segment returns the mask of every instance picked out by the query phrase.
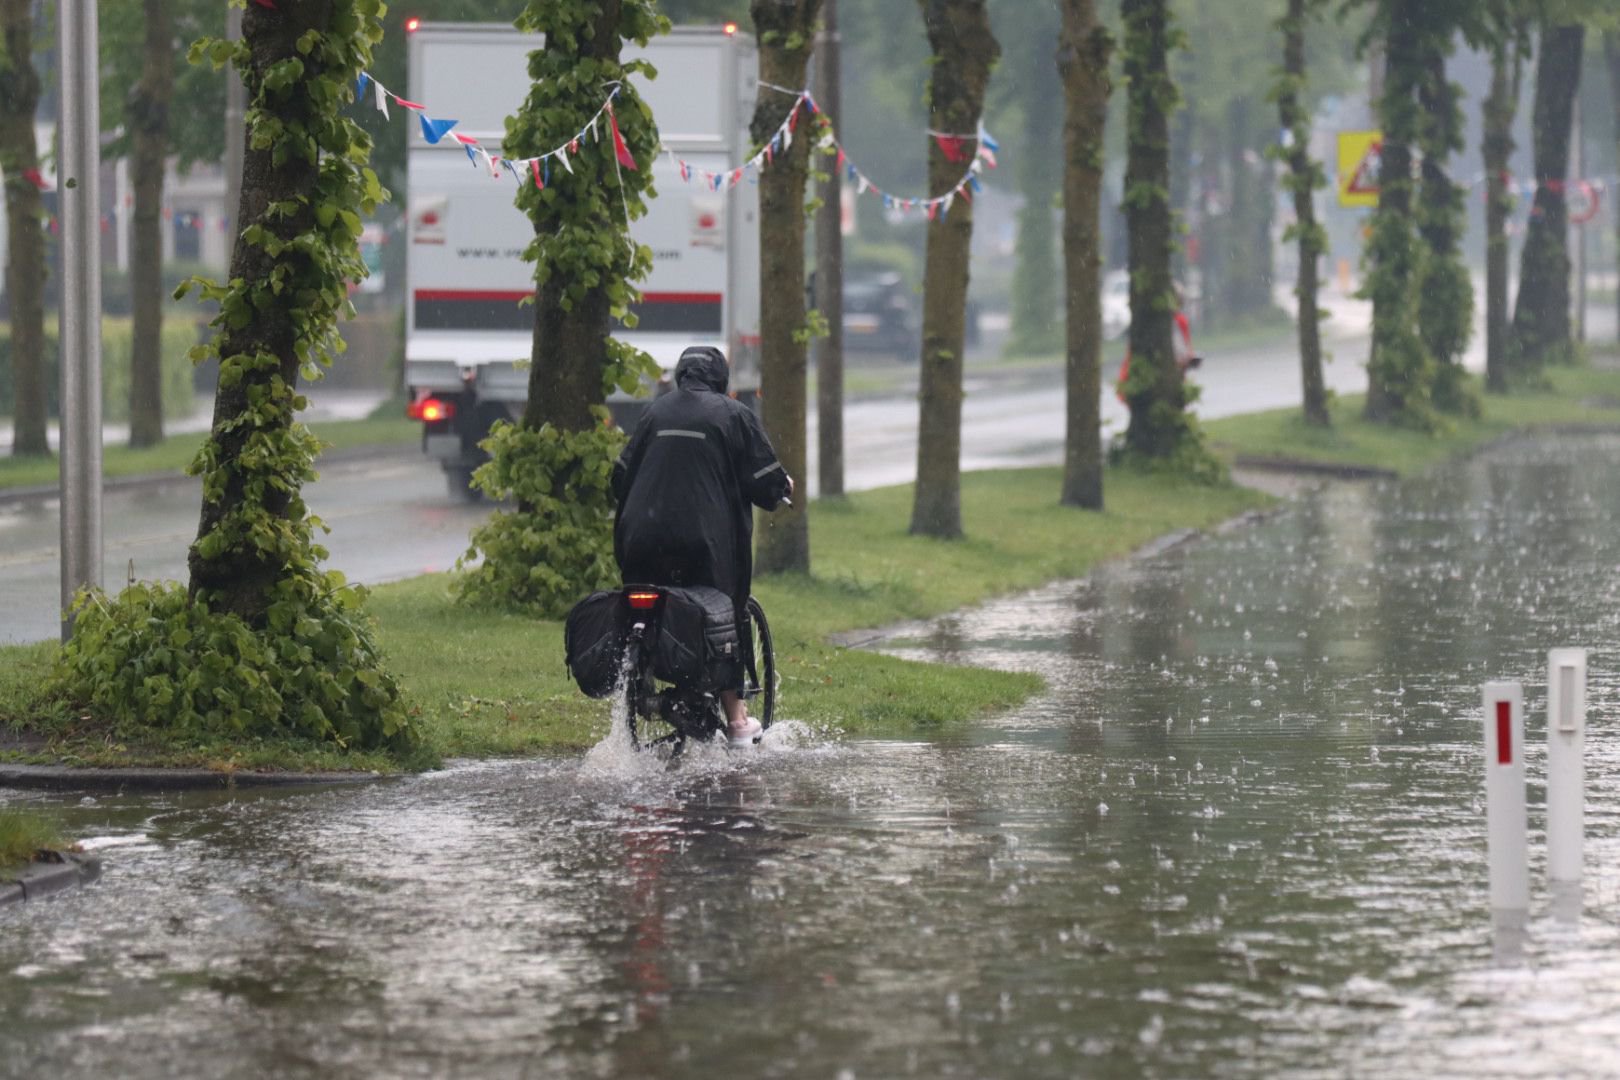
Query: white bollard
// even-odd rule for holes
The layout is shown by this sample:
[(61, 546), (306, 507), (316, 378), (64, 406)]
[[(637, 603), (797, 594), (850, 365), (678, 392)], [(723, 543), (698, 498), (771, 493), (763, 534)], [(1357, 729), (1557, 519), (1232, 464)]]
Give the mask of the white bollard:
[(1514, 681), (1487, 682), (1483, 687), (1487, 825), (1490, 903), (1497, 923), (1522, 921), (1529, 901), (1525, 775), (1523, 752), (1523, 695), (1521, 683)]
[(1586, 702), (1586, 649), (1562, 648), (1548, 651), (1548, 741), (1546, 771), (1547, 878), (1554, 885), (1579, 885), (1582, 875), (1584, 823), (1584, 770), (1583, 761)]

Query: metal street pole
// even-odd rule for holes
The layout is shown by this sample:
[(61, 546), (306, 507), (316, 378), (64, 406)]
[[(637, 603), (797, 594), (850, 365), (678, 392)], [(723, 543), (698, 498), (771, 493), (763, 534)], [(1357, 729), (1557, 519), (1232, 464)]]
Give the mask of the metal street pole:
[[(844, 393), (843, 314), (842, 179), (834, 159), (822, 159), (814, 165), (830, 176), (820, 184), (821, 205), (815, 225), (815, 263), (816, 303), (828, 324), (828, 336), (818, 341), (817, 359), (818, 486), (821, 497), (844, 495)], [(818, 106), (836, 123), (841, 121), (839, 38), (837, 23), (837, 0), (825, 0), (822, 11), (823, 27), (816, 49), (817, 76), (815, 93)]]
[(62, 640), (71, 637), (73, 620), (69, 613), (73, 597), (81, 587), (101, 585), (103, 552), (101, 504), (102, 475), (101, 342), (98, 51), (96, 0), (58, 0), (60, 96), (59, 122), (60, 166), (58, 176), (62, 292), (59, 329), (61, 382), (60, 499)]

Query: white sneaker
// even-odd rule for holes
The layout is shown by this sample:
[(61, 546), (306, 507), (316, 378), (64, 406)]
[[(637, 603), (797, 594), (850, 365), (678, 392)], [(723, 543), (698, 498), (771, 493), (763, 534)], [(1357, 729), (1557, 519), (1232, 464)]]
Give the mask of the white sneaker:
[(759, 721), (752, 717), (748, 717), (745, 725), (742, 729), (728, 728), (729, 745), (734, 748), (747, 747), (752, 745), (762, 737), (763, 728)]

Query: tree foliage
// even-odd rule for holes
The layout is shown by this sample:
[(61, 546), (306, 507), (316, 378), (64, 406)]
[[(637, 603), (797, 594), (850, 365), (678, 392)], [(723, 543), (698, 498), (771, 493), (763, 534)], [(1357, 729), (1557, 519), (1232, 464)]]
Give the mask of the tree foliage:
[(193, 353), (198, 361), (219, 360), (214, 427), (190, 470), (202, 477), (203, 507), (198, 536), (190, 551), (191, 586), (136, 587), (109, 601), (94, 590), (79, 600), (74, 636), (62, 651), (62, 679), (74, 698), (106, 707), (125, 723), (259, 735), (294, 733), (349, 746), (409, 749), (417, 738), (360, 607), (363, 592), (346, 585), (340, 573), (319, 569), (326, 552), (312, 538), (325, 525), (307, 511), (299, 489), (312, 477), (318, 442), (295, 416), (306, 404), (296, 386), (343, 350), (336, 319), (351, 310), (347, 284), (366, 275), (357, 244), (362, 217), (387, 196), (367, 163), (371, 142), (344, 114), (381, 31), (381, 0), (314, 0), (305, 4), (246, 8), (242, 41), (200, 40), (190, 58), (234, 65), (247, 87), (249, 140), (244, 162), (242, 228), (226, 283), (194, 279), (177, 296), (194, 287), (219, 306), (214, 339)]
[(1122, 55), (1127, 88), (1127, 165), (1124, 200), (1130, 237), (1131, 368), (1122, 389), (1132, 413), (1122, 447), (1125, 459), (1209, 479), (1219, 478), (1224, 472), (1206, 449), (1195, 418), (1187, 411), (1197, 390), (1187, 385), (1175, 360), (1172, 342), (1172, 316), (1177, 304), (1170, 271), (1177, 233), (1169, 192), (1170, 155), (1168, 118), (1181, 99), (1168, 67), (1168, 53), (1185, 42), (1173, 20), (1166, 0), (1126, 0), (1122, 5), (1124, 28)]

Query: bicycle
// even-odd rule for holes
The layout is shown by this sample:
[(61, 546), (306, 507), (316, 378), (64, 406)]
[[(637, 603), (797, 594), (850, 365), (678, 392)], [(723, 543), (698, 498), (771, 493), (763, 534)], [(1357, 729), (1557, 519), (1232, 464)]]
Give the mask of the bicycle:
[[(628, 730), (635, 749), (668, 750), (672, 761), (680, 756), (689, 740), (706, 741), (727, 731), (718, 692), (673, 685), (660, 686), (654, 674), (653, 646), (657, 633), (657, 622), (667, 591), (661, 586), (627, 585), (621, 589), (631, 617), (626, 639), (623, 688)], [(773, 722), (776, 687), (774, 656), (769, 625), (759, 601), (750, 595), (745, 606), (740, 638), (744, 701), (759, 701), (758, 710), (750, 709), (767, 731)]]

